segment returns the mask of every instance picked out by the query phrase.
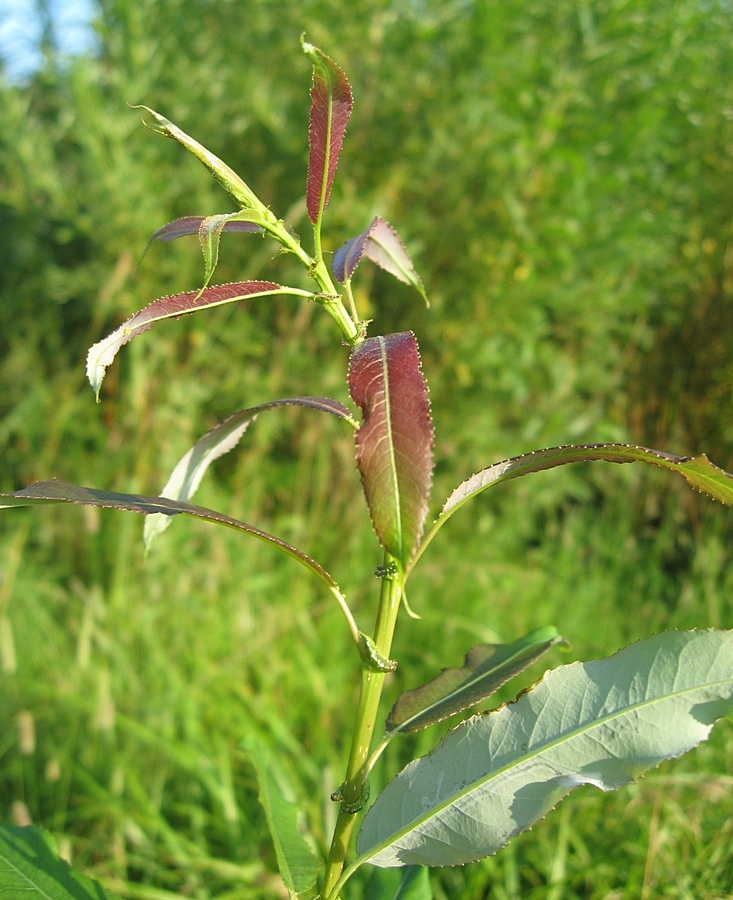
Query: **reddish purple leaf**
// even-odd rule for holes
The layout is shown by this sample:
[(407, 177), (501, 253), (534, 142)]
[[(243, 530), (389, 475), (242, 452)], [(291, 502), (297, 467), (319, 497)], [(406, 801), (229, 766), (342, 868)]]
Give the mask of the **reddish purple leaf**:
[(97, 395), (107, 368), (113, 361), (119, 349), (133, 338), (146, 331), (157, 321), (168, 318), (177, 318), (185, 314), (239, 300), (276, 294), (293, 293), (293, 289), (284, 288), (277, 284), (263, 281), (252, 281), (221, 285), (198, 291), (191, 291), (160, 298), (135, 314), (104, 339), (90, 348), (87, 359), (87, 375)]
[[(175, 240), (180, 237), (199, 233), (200, 226), (205, 217), (199, 216), (187, 216), (175, 220), (156, 230), (150, 238), (150, 242), (157, 241), (163, 242)], [(221, 230), (225, 232), (256, 233), (262, 229), (253, 222), (239, 221), (227, 221)]]
[(311, 44), (302, 41), (303, 49), (313, 64), (313, 86), (311, 90), (311, 106), (309, 130), (309, 145), (310, 149), (307, 180), (307, 209), (311, 222), (315, 224), (327, 205), (348, 121), (351, 113), (353, 101), (349, 84), (344, 73), (336, 63)]
[(381, 544), (405, 568), (418, 547), (427, 513), (432, 475), (433, 426), (431, 419), (427, 385), (421, 371), (418, 347), (413, 333), (407, 332), (366, 339), (352, 351), (349, 372), (349, 387), (353, 400), (362, 410), (364, 421), (356, 437), (357, 461), (373, 524)]
[(348, 241), (334, 253), (332, 270), (336, 278), (343, 283), (352, 276), (361, 258), (365, 256), (381, 268), (393, 275), (399, 280), (416, 288), (427, 302), (427, 298), (421, 281), (401, 240), (392, 226), (378, 215), (373, 220), (365, 231)]

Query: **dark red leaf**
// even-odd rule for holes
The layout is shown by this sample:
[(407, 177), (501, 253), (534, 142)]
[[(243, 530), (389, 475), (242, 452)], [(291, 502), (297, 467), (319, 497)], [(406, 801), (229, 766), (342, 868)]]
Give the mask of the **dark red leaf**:
[(313, 85), (311, 91), (311, 107), (309, 129), (309, 145), (310, 149), (307, 180), (307, 209), (311, 222), (315, 223), (327, 205), (348, 121), (351, 113), (353, 102), (349, 84), (344, 73), (336, 63), (311, 44), (303, 41), (301, 46), (313, 64)]
[(366, 339), (352, 351), (349, 372), (349, 387), (353, 400), (362, 410), (364, 421), (356, 437), (357, 461), (374, 528), (382, 545), (405, 568), (419, 545), (428, 508), (433, 466), (433, 432), (427, 386), (421, 371), (418, 347), (413, 333), (408, 332)]

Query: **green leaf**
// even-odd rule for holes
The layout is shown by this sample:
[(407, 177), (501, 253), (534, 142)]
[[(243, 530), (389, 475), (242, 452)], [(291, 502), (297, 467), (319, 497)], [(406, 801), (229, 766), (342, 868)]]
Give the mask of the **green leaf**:
[(53, 900), (112, 900), (116, 896), (106, 890), (98, 883), (75, 871), (64, 861), (58, 857), (53, 839), (49, 834), (33, 827), (19, 827), (0, 825), (0, 896), (9, 900), (15, 898)]
[(121, 347), (137, 336), (147, 331), (154, 323), (170, 318), (175, 318), (201, 310), (239, 301), (268, 296), (291, 295), (312, 298), (312, 293), (293, 288), (286, 288), (272, 282), (260, 281), (251, 281), (220, 285), (196, 291), (189, 291), (158, 299), (133, 315), (108, 336), (91, 347), (87, 356), (87, 376), (98, 398), (106, 370), (113, 361)]
[(309, 127), (309, 142), (310, 148), (307, 179), (307, 210), (312, 224), (319, 221), (327, 204), (353, 103), (350, 87), (343, 70), (317, 47), (301, 39), (302, 49), (311, 61), (313, 68), (313, 85), (311, 91), (311, 107)]
[(415, 552), (421, 537), (428, 506), (433, 464), (433, 432), (427, 386), (421, 371), (417, 342), (411, 332), (366, 339), (352, 350), (349, 369), (349, 387), (353, 401), (362, 409), (364, 421), (356, 436), (357, 461), (373, 525), (381, 544), (404, 568)]
[(430, 900), (433, 896), (427, 868), (419, 866), (409, 866), (398, 869), (373, 869), (366, 886), (365, 900)]
[(179, 142), (207, 167), (212, 174), (242, 208), (258, 210), (269, 223), (274, 225), (277, 221), (273, 215), (244, 182), (230, 167), (173, 123), (155, 111), (143, 105), (136, 105), (133, 109), (143, 109), (153, 117), (155, 124), (150, 127), (155, 131)]
[[(261, 411), (289, 406), (307, 407), (332, 414), (347, 420), (353, 427), (357, 427), (346, 407), (339, 402), (325, 398), (300, 397), (273, 401), (234, 413), (209, 431), (178, 461), (160, 495), (178, 501), (187, 502), (192, 497), (211, 463), (234, 448), (244, 433)], [(146, 517), (144, 528), (144, 539), (147, 550), (151, 547), (152, 541), (170, 525), (171, 519), (169, 515), (153, 514)]]
[(554, 644), (566, 642), (551, 626), (534, 631), (513, 643), (496, 645), (486, 644), (474, 646), (466, 655), (463, 668), (446, 668), (435, 678), (421, 687), (401, 694), (388, 717), (386, 727), (388, 735), (414, 732), (454, 715), (484, 700), (546, 653)]
[(494, 485), (529, 474), (571, 463), (586, 461), (604, 461), (614, 463), (644, 462), (670, 470), (684, 477), (693, 488), (728, 505), (733, 505), (733, 475), (712, 464), (704, 454), (696, 457), (680, 457), (660, 451), (630, 444), (612, 443), (561, 446), (534, 451), (496, 463), (482, 470), (460, 484), (447, 499), (439, 516), (427, 534), (420, 548), (420, 555), (444, 523), (469, 500)]
[(306, 891), (314, 885), (320, 868), (320, 861), (309, 838), (305, 836), (300, 812), (295, 803), (291, 801), (292, 791), (282, 771), (276, 768), (271, 756), (252, 737), (243, 743), (243, 748), (256, 771), (259, 788), (259, 798), (264, 810), (278, 861), (278, 867), (284, 883), (291, 895)]
[(708, 737), (714, 721), (733, 711), (733, 631), (668, 632), (634, 644), (603, 660), (570, 664), (547, 673), (537, 685), (514, 702), (488, 714), (473, 717), (452, 730), (428, 756), (411, 762), (384, 790), (366, 816), (356, 845), (361, 861), (384, 867), (408, 865), (461, 865), (493, 854), (514, 836), (529, 828), (574, 788), (586, 783), (607, 791), (622, 787), (664, 760), (681, 755)]

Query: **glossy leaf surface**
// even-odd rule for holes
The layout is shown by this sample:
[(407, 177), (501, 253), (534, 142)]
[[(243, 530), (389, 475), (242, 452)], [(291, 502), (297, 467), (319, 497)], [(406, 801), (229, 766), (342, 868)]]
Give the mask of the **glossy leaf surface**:
[(374, 865), (389, 867), (410, 864), (439, 866), (464, 864), (491, 855), (542, 817), (575, 787), (588, 783), (605, 791), (619, 788), (666, 759), (677, 757), (707, 738), (715, 720), (733, 711), (733, 631), (668, 632), (634, 644), (605, 659), (563, 666), (548, 673), (534, 688), (495, 712), (471, 718), (451, 731), (429, 755), (412, 762), (386, 787), (366, 816), (356, 845), (359, 854)]
[(332, 269), (336, 278), (343, 283), (351, 277), (362, 257), (365, 256), (377, 265), (394, 276), (399, 280), (416, 288), (427, 302), (427, 298), (423, 286), (410, 257), (397, 233), (389, 223), (377, 216), (365, 231), (348, 241), (336, 251), (333, 258)]
[(363, 423), (356, 436), (357, 461), (373, 525), (383, 547), (405, 567), (418, 546), (427, 512), (432, 475), (433, 432), (427, 386), (421, 371), (417, 342), (411, 332), (366, 339), (352, 351), (349, 370), (349, 387), (352, 398), (363, 412)]
[[(161, 492), (161, 496), (184, 502), (189, 501), (197, 489), (204, 475), (211, 463), (234, 448), (249, 426), (262, 411), (289, 406), (301, 406), (329, 413), (347, 420), (356, 427), (349, 411), (342, 403), (325, 398), (300, 397), (274, 401), (234, 413), (210, 430), (191, 447), (175, 466), (168, 481)], [(165, 530), (172, 520), (168, 515), (154, 514), (146, 517), (144, 529), (145, 544), (148, 549), (154, 538)]]
[(401, 694), (388, 717), (386, 728), (388, 734), (407, 733), (417, 731), (476, 705), (494, 693), (509, 680), (527, 668), (556, 644), (564, 641), (553, 627), (536, 630), (511, 644), (499, 645), (484, 644), (473, 647), (466, 656), (463, 667), (445, 669), (435, 678), (421, 687)]
[(347, 78), (339, 66), (312, 44), (302, 40), (303, 50), (311, 61), (313, 68), (313, 83), (311, 91), (311, 106), (309, 126), (309, 156), (306, 199), (308, 215), (312, 223), (316, 223), (327, 205), (353, 103), (351, 91)]
[(24, 900), (114, 900), (115, 896), (98, 883), (74, 870), (58, 856), (52, 836), (36, 828), (0, 825), (0, 896), (9, 900), (16, 898)]
[(156, 322), (233, 302), (267, 296), (291, 294), (295, 291), (267, 281), (253, 281), (220, 285), (197, 291), (189, 291), (160, 298), (136, 313), (105, 338), (91, 347), (87, 356), (87, 376), (98, 398), (105, 374), (121, 347), (137, 336), (147, 331)]

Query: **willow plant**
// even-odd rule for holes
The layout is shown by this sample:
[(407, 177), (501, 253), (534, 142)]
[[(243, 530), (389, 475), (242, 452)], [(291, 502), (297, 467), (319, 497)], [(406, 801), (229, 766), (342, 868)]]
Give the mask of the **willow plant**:
[[(682, 476), (693, 487), (726, 504), (733, 504), (733, 477), (701, 456), (681, 457), (629, 444), (599, 443), (543, 449), (490, 465), (457, 485), (427, 530), (433, 465), (434, 433), (427, 386), (413, 332), (370, 336), (353, 298), (352, 279), (364, 258), (426, 295), (413, 263), (395, 230), (379, 216), (337, 250), (328, 266), (322, 245), (322, 226), (352, 105), (351, 89), (340, 66), (304, 39), (301, 46), (313, 66), (306, 201), (313, 246), (307, 251), (299, 239), (224, 162), (160, 114), (143, 106), (154, 130), (178, 142), (204, 164), (238, 206), (234, 213), (180, 218), (160, 228), (151, 239), (164, 242), (197, 233), (206, 265), (202, 289), (162, 298), (143, 308), (88, 351), (88, 378), (98, 398), (106, 371), (122, 346), (164, 320), (239, 302), (287, 295), (317, 304), (334, 320), (338, 340), (349, 345), (348, 387), (352, 403), (312, 396), (281, 399), (235, 412), (203, 436), (179, 461), (159, 497), (116, 493), (50, 480), (0, 497), (0, 507), (65, 502), (133, 511), (147, 516), (144, 532), (147, 548), (179, 514), (210, 520), (275, 546), (314, 575), (341, 609), (361, 670), (361, 688), (344, 776), (330, 798), (340, 806), (329, 850), (321, 855), (297, 824), (296, 809), (279, 795), (263, 753), (249, 745), (284, 884), (290, 894), (332, 900), (349, 895), (348, 880), (360, 866), (403, 867), (400, 887), (383, 890), (383, 896), (431, 897), (427, 866), (457, 866), (492, 855), (537, 821), (577, 785), (591, 784), (605, 791), (621, 787), (661, 761), (680, 755), (707, 737), (715, 721), (733, 708), (733, 632), (714, 630), (663, 633), (631, 645), (607, 659), (562, 666), (551, 671), (513, 703), (459, 722), (426, 757), (413, 760), (375, 799), (369, 796), (369, 774), (389, 742), (474, 707), (564, 639), (552, 627), (543, 627), (509, 644), (482, 644), (469, 649), (462, 667), (442, 670), (432, 681), (397, 698), (385, 723), (378, 718), (385, 679), (399, 664), (391, 658), (392, 640), (410, 576), (446, 522), (466, 504), (495, 485), (546, 469), (585, 460), (650, 463)], [(334, 416), (355, 434), (356, 460), (371, 521), (383, 553), (373, 631), (363, 630), (335, 578), (304, 551), (252, 524), (190, 502), (211, 462), (234, 448), (258, 415), (292, 404)], [(313, 285), (309, 290), (261, 280), (212, 285), (222, 232), (266, 233), (303, 265)], [(45, 866), (26, 852), (28, 835), (7, 827), (0, 834), (4, 859), (13, 860), (13, 873), (0, 865), (0, 892), (19, 887), (17, 871), (30, 881)], [(57, 879), (49, 896), (76, 897)]]

